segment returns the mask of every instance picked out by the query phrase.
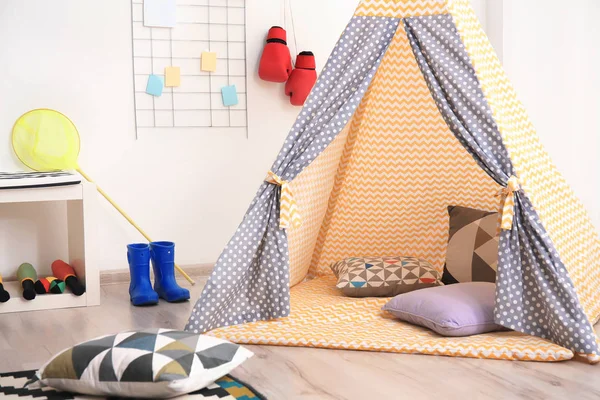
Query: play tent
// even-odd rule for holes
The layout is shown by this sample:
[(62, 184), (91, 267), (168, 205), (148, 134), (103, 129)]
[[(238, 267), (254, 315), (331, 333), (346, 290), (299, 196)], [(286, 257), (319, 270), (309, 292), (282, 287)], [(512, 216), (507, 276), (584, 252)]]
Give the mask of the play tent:
[[(363, 0), (340, 38), (273, 165), (237, 231), (218, 260), (210, 278), (189, 319), (186, 329), (248, 343), (547, 361), (570, 359), (576, 352), (597, 363), (600, 353), (593, 325), (600, 317), (600, 241), (585, 210), (550, 160), (502, 68), (471, 7), (468, 0)], [(328, 265), (346, 257), (403, 255), (424, 258), (442, 271), (448, 237), (447, 207), (451, 204), (501, 212), (495, 322), (513, 330), (463, 338), (444, 338), (424, 329), (394, 320), (379, 309), (388, 299), (343, 297), (337, 289)]]

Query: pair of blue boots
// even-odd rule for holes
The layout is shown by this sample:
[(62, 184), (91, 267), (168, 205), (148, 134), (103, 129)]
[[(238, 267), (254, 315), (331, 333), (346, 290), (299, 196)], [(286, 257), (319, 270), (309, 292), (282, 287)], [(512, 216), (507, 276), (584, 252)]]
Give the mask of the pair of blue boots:
[[(131, 279), (129, 291), (131, 303), (135, 306), (151, 305), (159, 303), (159, 297), (169, 302), (179, 302), (187, 300), (191, 297), (188, 290), (179, 286), (176, 281), (174, 270), (174, 252), (175, 244), (171, 242), (160, 241), (158, 242), (131, 244), (127, 246), (127, 257), (129, 265)], [(150, 279), (150, 262), (151, 260), (155, 279), (153, 289)]]

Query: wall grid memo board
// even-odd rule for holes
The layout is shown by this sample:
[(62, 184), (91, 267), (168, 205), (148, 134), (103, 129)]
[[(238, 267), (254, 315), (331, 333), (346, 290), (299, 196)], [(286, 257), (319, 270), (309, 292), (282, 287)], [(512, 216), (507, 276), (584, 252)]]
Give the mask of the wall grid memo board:
[[(233, 128), (247, 132), (246, 32), (245, 0), (176, 0), (176, 22), (173, 28), (144, 26), (144, 0), (131, 0), (132, 40), (136, 128), (136, 137), (142, 132), (168, 130), (169, 132), (188, 131), (193, 127), (199, 132), (206, 132), (213, 128)], [(176, 87), (164, 87), (161, 96), (154, 96), (147, 93), (149, 75), (156, 75), (165, 79), (165, 67), (180, 67), (180, 85)], [(201, 70), (201, 54), (206, 51), (215, 52), (217, 56), (216, 71), (210, 72)], [(232, 106), (225, 106), (221, 88), (235, 84), (238, 102)]]

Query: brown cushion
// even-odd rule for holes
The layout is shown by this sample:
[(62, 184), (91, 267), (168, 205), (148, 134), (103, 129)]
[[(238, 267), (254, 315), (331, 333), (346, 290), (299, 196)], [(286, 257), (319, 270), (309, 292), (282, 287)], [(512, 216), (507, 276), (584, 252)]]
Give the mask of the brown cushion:
[(486, 282), (495, 282), (498, 256), (498, 237), (496, 233), (498, 217), (498, 213), (457, 206), (449, 206), (448, 211), (450, 219), (449, 226), (449, 238), (446, 259), (442, 281), (447, 284), (477, 281)]
[(332, 270), (338, 279), (337, 287), (346, 295), (352, 297), (389, 297), (415, 290), (440, 285), (440, 275), (430, 263), (424, 260), (412, 257), (395, 257), (354, 257), (339, 261), (331, 265)]

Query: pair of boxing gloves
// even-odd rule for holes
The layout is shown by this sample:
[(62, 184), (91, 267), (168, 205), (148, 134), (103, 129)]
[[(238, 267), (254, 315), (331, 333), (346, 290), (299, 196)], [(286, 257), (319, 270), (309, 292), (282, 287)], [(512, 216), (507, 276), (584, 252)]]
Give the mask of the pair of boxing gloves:
[(265, 81), (276, 82), (286, 82), (285, 89), (286, 95), (290, 97), (291, 104), (297, 106), (302, 106), (310, 93), (317, 79), (315, 59), (312, 52), (304, 51), (297, 55), (295, 68), (292, 67), (291, 56), (286, 40), (286, 32), (282, 27), (274, 26), (269, 30), (265, 47), (262, 54), (259, 66), (259, 77)]

